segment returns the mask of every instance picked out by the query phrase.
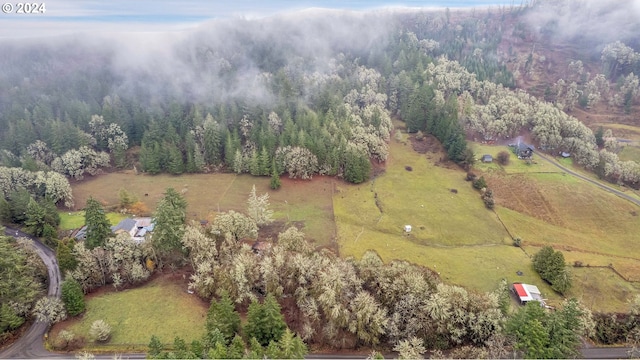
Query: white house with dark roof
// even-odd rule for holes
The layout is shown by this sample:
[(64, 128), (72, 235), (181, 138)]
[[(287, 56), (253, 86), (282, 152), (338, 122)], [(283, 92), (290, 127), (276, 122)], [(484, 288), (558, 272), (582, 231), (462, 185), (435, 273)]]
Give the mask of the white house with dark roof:
[(152, 219), (147, 217), (143, 217), (141, 218), (127, 218), (122, 220), (115, 226), (111, 227), (112, 232), (115, 234), (123, 233), (128, 233), (133, 240), (139, 243), (144, 241), (145, 236), (148, 232), (152, 232), (154, 228), (154, 224)]

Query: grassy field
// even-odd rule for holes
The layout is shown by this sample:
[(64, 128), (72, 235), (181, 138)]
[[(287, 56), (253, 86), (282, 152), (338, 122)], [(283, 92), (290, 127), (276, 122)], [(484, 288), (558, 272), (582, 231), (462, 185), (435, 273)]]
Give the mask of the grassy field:
[[(624, 257), (634, 257), (640, 260), (640, 244), (637, 240), (640, 233), (640, 220), (637, 215), (638, 207), (612, 194), (598, 190), (592, 185), (569, 176), (548, 174), (532, 174), (524, 178), (507, 177), (504, 183), (496, 187), (495, 198), (499, 205), (497, 212), (510, 231), (531, 244), (548, 244), (574, 251), (580, 251)], [(497, 184), (498, 179), (494, 177), (489, 182), (490, 186)]]
[(203, 219), (213, 220), (217, 212), (231, 210), (246, 212), (246, 201), (254, 183), (258, 194), (269, 192), (271, 206), (274, 211), (274, 217), (286, 227), (291, 224), (303, 225), (303, 231), (320, 246), (331, 246), (335, 237), (335, 223), (333, 218), (332, 195), (335, 179), (324, 177), (315, 177), (312, 181), (294, 180), (282, 177), (282, 187), (274, 192), (269, 187), (270, 178), (231, 174), (196, 174), (177, 176), (162, 174), (154, 176), (129, 172), (117, 172), (102, 175), (72, 185), (75, 202), (79, 208), (83, 206), (91, 195), (106, 206), (115, 206), (119, 204), (118, 192), (124, 188), (147, 206), (152, 212), (167, 187), (172, 187), (183, 194), (188, 203), (188, 219), (196, 221)]
[[(385, 171), (370, 181), (359, 185), (348, 184), (333, 178), (317, 177), (310, 181), (282, 179), (283, 187), (275, 192), (268, 188), (269, 179), (236, 174), (204, 174), (176, 177), (168, 175), (151, 176), (128, 173), (112, 173), (72, 185), (77, 204), (83, 204), (91, 194), (107, 205), (117, 205), (119, 189), (125, 188), (153, 210), (166, 187), (172, 187), (183, 193), (188, 202), (189, 219), (213, 219), (218, 211), (245, 210), (247, 197), (254, 183), (259, 193), (269, 192), (279, 229), (271, 229), (270, 237), (292, 223), (300, 226), (320, 246), (333, 246), (337, 237), (340, 255), (359, 257), (368, 249), (376, 250), (384, 260), (402, 259), (431, 268), (439, 273), (444, 281), (483, 291), (493, 290), (501, 278), (537, 284), (552, 303), (560, 299), (531, 269), (530, 256), (546, 245), (562, 250), (568, 263), (581, 262), (590, 268), (576, 268), (576, 290), (570, 295), (593, 299), (594, 308), (625, 310), (628, 298), (637, 288), (613, 272), (612, 267), (628, 280), (640, 281), (640, 243), (636, 240), (640, 230), (640, 210), (634, 205), (581, 180), (565, 174), (548, 162), (542, 161), (528, 165), (512, 156), (510, 164), (503, 167), (496, 163), (475, 165), (474, 171), (487, 179), (497, 202), (495, 212), (487, 210), (461, 169), (439, 161), (441, 154), (428, 145), (426, 154), (417, 154), (409, 140), (405, 144), (392, 141)], [(496, 154), (509, 147), (473, 144), (476, 154)], [(522, 249), (512, 246), (512, 236), (520, 236), (524, 241)], [(572, 159), (555, 159), (566, 166), (572, 167)], [(411, 234), (404, 234), (404, 225), (412, 225)], [(588, 282), (590, 275), (598, 282)], [(601, 295), (611, 291), (611, 297)]]
[(633, 161), (640, 162), (640, 146), (634, 145), (624, 145), (618, 155), (619, 159), (623, 161)]
[(598, 123), (593, 126), (601, 126), (605, 129), (611, 129), (615, 137), (620, 138), (633, 140), (640, 141), (640, 126), (635, 126), (623, 124), (605, 123)]
[[(498, 220), (494, 213), (485, 208), (476, 191), (464, 179), (464, 171), (434, 165), (427, 157), (436, 155), (422, 155), (413, 151), (410, 144), (405, 146), (392, 140), (390, 158), (387, 162), (386, 172), (370, 182), (359, 185), (341, 185), (334, 197), (334, 208), (338, 230), (341, 255), (359, 257), (368, 249), (376, 250), (384, 260), (402, 259), (427, 266), (439, 272), (443, 280), (483, 291), (493, 290), (501, 278), (506, 278), (510, 281), (526, 281), (539, 283), (539, 279), (531, 269), (528, 257), (519, 249), (511, 245), (511, 239)], [(412, 225), (412, 232), (408, 235), (404, 234), (403, 227), (406, 223)], [(525, 275), (520, 277), (515, 274), (519, 269)], [(410, 166), (413, 171), (407, 171), (405, 166)]]
[[(533, 160), (529, 163), (523, 160), (519, 160), (510, 147), (503, 145), (490, 145), (473, 142), (468, 143), (470, 145), (476, 155), (477, 161), (473, 168), (483, 172), (491, 172), (498, 171), (511, 174), (520, 173), (552, 173), (561, 172), (561, 170), (545, 161), (537, 161), (535, 155), (533, 156)], [(510, 155), (510, 160), (508, 165), (502, 167), (497, 161), (497, 154), (502, 151), (507, 151)], [(493, 163), (481, 163), (481, 157), (486, 154), (493, 155)]]
[[(84, 211), (76, 211), (72, 212), (59, 212), (61, 221), (59, 228), (62, 230), (68, 230), (77, 229), (83, 226), (85, 222), (84, 215)], [(120, 213), (112, 212), (105, 214), (111, 225), (115, 225), (128, 216)]]
[[(575, 289), (568, 295), (591, 299), (590, 306), (597, 310), (624, 311), (632, 293), (638, 293), (638, 288), (615, 273), (609, 265), (629, 280), (640, 281), (640, 243), (636, 240), (640, 230), (637, 206), (564, 173), (545, 160), (527, 166), (512, 155), (510, 164), (503, 167), (496, 163), (475, 165), (474, 171), (486, 177), (498, 204), (494, 213), (485, 209), (476, 191), (463, 178), (465, 173), (459, 169), (448, 169), (437, 162), (438, 154), (421, 155), (412, 150), (411, 143), (403, 145), (393, 141), (385, 173), (370, 182), (356, 186), (341, 185), (333, 198), (341, 255), (359, 257), (368, 249), (375, 249), (384, 260), (402, 259), (427, 266), (439, 272), (444, 281), (486, 291), (493, 289), (501, 277), (513, 281), (530, 282), (538, 285), (552, 304), (560, 299), (531, 269), (530, 257), (546, 244), (562, 250), (569, 265), (578, 261), (593, 267), (575, 268)], [(473, 144), (476, 155), (490, 154), (494, 156), (509, 147)], [(512, 247), (511, 235), (521, 237), (524, 242), (523, 249)], [(402, 233), (403, 224), (411, 224), (413, 229), (409, 235)], [(572, 159), (558, 159), (564, 166), (572, 166)], [(519, 269), (524, 276), (515, 275)], [(498, 215), (508, 230), (498, 220)], [(449, 189), (457, 189), (456, 195)]]
[[(87, 349), (107, 350), (114, 346), (119, 349), (138, 350), (145, 350), (152, 334), (158, 336), (163, 343), (172, 343), (175, 337), (179, 336), (189, 342), (196, 339), (200, 339), (204, 332), (204, 327), (208, 305), (197, 297), (186, 292), (186, 286), (184, 282), (164, 277), (153, 280), (149, 283), (139, 288), (91, 296), (87, 302), (87, 311), (78, 319), (72, 319), (56, 325), (52, 330), (50, 335), (53, 339), (58, 332), (64, 329), (70, 330), (77, 335), (87, 337)], [(112, 337), (108, 344), (102, 346), (91, 343), (88, 337), (89, 330), (93, 321), (102, 319), (112, 326)]]
[(574, 285), (567, 296), (575, 297), (593, 311), (604, 312), (615, 312), (628, 311), (629, 306), (629, 302), (634, 296), (640, 292), (640, 285), (625, 281), (608, 268), (573, 268), (572, 271)]

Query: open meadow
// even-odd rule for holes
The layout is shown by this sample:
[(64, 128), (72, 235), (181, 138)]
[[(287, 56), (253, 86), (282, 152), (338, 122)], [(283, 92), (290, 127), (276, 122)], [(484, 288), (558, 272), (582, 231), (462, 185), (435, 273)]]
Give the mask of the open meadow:
[[(531, 255), (548, 245), (562, 251), (568, 264), (588, 267), (575, 268), (574, 287), (568, 295), (588, 299), (594, 310), (626, 311), (628, 300), (640, 290), (640, 244), (637, 239), (640, 232), (640, 209), (632, 203), (573, 176), (561, 172), (518, 174), (505, 171), (490, 170), (484, 173), (489, 187), (493, 189), (497, 206), (495, 210), (512, 236), (522, 238), (522, 248)], [(560, 163), (575, 170), (569, 159), (560, 159)], [(609, 291), (614, 288), (620, 288), (619, 284), (625, 284), (622, 288), (630, 291)]]

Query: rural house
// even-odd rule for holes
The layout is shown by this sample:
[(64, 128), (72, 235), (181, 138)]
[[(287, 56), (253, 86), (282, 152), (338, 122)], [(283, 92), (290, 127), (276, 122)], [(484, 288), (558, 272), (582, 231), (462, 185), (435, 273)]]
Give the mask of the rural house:
[(129, 218), (124, 219), (115, 226), (111, 227), (111, 229), (114, 234), (118, 234), (123, 232), (128, 233), (133, 240), (138, 243), (142, 242), (147, 232), (153, 232), (154, 225), (151, 218), (144, 217), (135, 219)]
[(520, 159), (530, 159), (533, 155), (534, 150), (535, 150), (534, 146), (521, 142), (519, 142), (519, 143), (515, 145), (515, 152), (519, 160)]
[(491, 163), (493, 160), (492, 155), (486, 154), (482, 156), (482, 162), (485, 163)]

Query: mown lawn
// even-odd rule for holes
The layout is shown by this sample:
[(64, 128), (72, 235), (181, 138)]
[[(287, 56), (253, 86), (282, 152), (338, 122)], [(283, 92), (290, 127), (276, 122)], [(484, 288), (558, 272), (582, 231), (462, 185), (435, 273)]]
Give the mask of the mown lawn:
[[(84, 215), (84, 211), (76, 211), (72, 212), (59, 212), (61, 221), (59, 228), (62, 230), (68, 230), (77, 229), (84, 226), (85, 222)], [(107, 218), (112, 225), (116, 225), (128, 215), (114, 212), (110, 212), (106, 214)]]
[[(107, 350), (112, 347), (116, 347), (120, 349), (145, 350), (151, 335), (156, 335), (164, 343), (173, 343), (174, 337), (179, 336), (189, 343), (193, 340), (200, 339), (204, 332), (204, 327), (208, 305), (195, 296), (186, 293), (186, 286), (179, 282), (169, 280), (165, 278), (158, 278), (139, 288), (131, 289), (92, 296), (88, 299), (86, 312), (78, 319), (73, 319), (57, 325), (52, 332), (52, 337), (63, 329), (71, 330), (75, 334), (87, 338), (87, 348)], [(102, 319), (112, 326), (112, 336), (108, 344), (102, 346), (90, 342), (88, 334), (92, 323), (97, 319)]]

